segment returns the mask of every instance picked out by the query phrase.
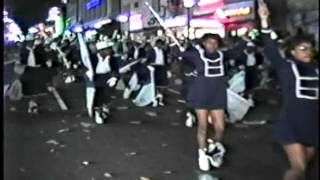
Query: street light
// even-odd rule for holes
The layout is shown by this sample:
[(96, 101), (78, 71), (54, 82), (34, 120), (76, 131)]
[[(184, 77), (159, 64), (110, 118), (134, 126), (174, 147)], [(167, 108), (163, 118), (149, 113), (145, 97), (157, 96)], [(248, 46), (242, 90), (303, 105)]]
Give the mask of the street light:
[(190, 36), (190, 31), (189, 33), (190, 29), (190, 23), (191, 15), (190, 11), (191, 13), (190, 9), (196, 4), (194, 0), (184, 0), (184, 7), (187, 8), (187, 39), (189, 42)]

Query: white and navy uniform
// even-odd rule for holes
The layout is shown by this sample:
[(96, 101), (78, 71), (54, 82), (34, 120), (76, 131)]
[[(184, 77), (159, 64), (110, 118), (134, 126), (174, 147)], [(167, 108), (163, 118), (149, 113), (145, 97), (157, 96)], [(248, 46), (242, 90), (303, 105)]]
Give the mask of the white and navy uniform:
[(107, 82), (110, 78), (114, 77), (118, 78), (119, 76), (119, 72), (118, 63), (117, 65), (118, 58), (114, 57), (114, 56), (103, 58), (98, 54), (96, 59), (97, 61), (96, 63), (92, 63), (93, 65), (93, 69), (95, 70), (94, 81), (94, 86), (96, 89), (96, 93), (95, 97), (94, 106), (100, 106), (107, 103), (110, 99), (111, 95), (113, 92), (113, 88), (108, 86)]
[(20, 55), (20, 63), (26, 66), (26, 68), (24, 72), (20, 77), (21, 83), (22, 81), (23, 92), (26, 96), (38, 94), (47, 92), (47, 84), (51, 83), (53, 77), (56, 73), (56, 69), (47, 68), (46, 62), (48, 53), (44, 50), (44, 46), (41, 44), (34, 47), (35, 48), (27, 47), (23, 48)]
[(195, 67), (195, 71), (193, 79), (189, 85), (186, 99), (188, 104), (192, 107), (196, 109), (204, 109), (208, 110), (223, 109), (227, 109), (227, 86), (228, 88), (227, 79), (225, 73), (224, 61), (232, 58), (235, 59), (241, 52), (245, 47), (245, 42), (242, 42), (232, 50), (224, 51), (217, 51), (213, 53), (209, 53), (204, 50), (204, 48), (199, 45), (192, 49), (188, 51), (181, 53), (180, 55), (183, 59), (188, 61), (192, 63)]
[(286, 59), (281, 56), (275, 40), (270, 37), (271, 30), (262, 30), (262, 38), (264, 42), (264, 50), (267, 57), (271, 62), (275, 69), (281, 85), (283, 101), (279, 119), (276, 126), (275, 133), (275, 140), (281, 144), (286, 144), (299, 143), (307, 146), (318, 147), (319, 133), (319, 113), (318, 109), (319, 89), (319, 74), (318, 65), (311, 63), (306, 63), (293, 59)]
[(147, 60), (155, 69), (155, 82), (156, 86), (167, 86), (169, 82), (168, 83), (167, 72), (167, 66), (166, 68), (167, 62), (167, 58), (166, 54), (163, 49), (157, 48), (159, 47), (154, 47), (154, 48), (150, 50), (147, 54)]

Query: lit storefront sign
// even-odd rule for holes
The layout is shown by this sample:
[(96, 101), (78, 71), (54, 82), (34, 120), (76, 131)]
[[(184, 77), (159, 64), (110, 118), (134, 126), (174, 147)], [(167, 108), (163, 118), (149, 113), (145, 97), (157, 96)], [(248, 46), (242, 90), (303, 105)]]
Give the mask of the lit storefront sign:
[(87, 10), (90, 10), (102, 5), (102, 0), (91, 0), (86, 4)]
[(213, 14), (216, 10), (216, 9), (221, 8), (224, 6), (224, 2), (222, 1), (214, 1), (216, 2), (212, 2), (208, 4), (204, 4), (200, 5), (199, 3), (201, 2), (198, 3), (198, 7), (194, 8), (193, 12), (193, 16), (201, 16)]
[(218, 18), (221, 18), (223, 22), (227, 22), (227, 23), (244, 20), (254, 19), (254, 1), (247, 1), (243, 2), (229, 4), (226, 4), (222, 9), (222, 13), (223, 15)]
[(202, 6), (215, 3), (223, 1), (224, 0), (199, 0), (197, 4), (199, 5), (197, 6)]
[(185, 15), (181, 15), (183, 16), (178, 16), (174, 18), (168, 18), (164, 20), (167, 27), (174, 27), (185, 26), (187, 23), (187, 16)]
[(135, 31), (143, 29), (143, 22), (142, 15), (140, 14), (134, 14), (136, 15), (131, 15), (130, 18), (130, 31)]
[(224, 25), (220, 22), (216, 20), (212, 19), (199, 18), (197, 19), (192, 19), (190, 22), (190, 26), (196, 28), (204, 28), (202, 27), (211, 28), (224, 28)]

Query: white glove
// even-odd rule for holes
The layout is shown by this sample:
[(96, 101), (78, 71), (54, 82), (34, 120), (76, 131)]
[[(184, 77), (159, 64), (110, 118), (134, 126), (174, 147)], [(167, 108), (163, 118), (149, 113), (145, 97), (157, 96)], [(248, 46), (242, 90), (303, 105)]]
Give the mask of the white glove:
[(51, 43), (50, 47), (52, 50), (56, 50), (57, 48), (57, 43), (53, 42), (55, 43)]
[(180, 52), (184, 52), (186, 49), (183, 47), (181, 47), (179, 48)]
[(88, 71), (85, 73), (87, 77), (88, 77), (90, 81), (93, 81), (93, 72), (92, 71)]
[(107, 83), (109, 86), (110, 87), (114, 87), (116, 85), (117, 79), (116, 77), (114, 77), (110, 78), (107, 82)]
[(52, 67), (52, 62), (53, 61), (50, 60), (46, 61), (47, 68), (48, 66), (49, 68)]

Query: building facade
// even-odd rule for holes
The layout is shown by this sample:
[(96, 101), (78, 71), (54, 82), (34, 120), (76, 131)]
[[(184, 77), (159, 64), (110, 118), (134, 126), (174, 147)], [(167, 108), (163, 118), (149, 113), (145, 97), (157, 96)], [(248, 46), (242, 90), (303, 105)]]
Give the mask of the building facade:
[(71, 26), (77, 24), (75, 23), (80, 23), (85, 25), (88, 26), (93, 26), (94, 22), (95, 24), (97, 20), (108, 18), (113, 19), (119, 14), (121, 6), (121, 1), (117, 0), (69, 0), (66, 5), (67, 17), (70, 18), (71, 24)]

